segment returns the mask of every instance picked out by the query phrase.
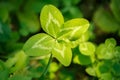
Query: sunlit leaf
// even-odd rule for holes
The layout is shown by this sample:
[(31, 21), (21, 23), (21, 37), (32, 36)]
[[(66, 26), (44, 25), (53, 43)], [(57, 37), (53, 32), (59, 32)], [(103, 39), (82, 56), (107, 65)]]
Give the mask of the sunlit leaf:
[(63, 27), (61, 29), (59, 36), (60, 36), (59, 39), (64, 38), (66, 38), (72, 41), (79, 39), (82, 34), (86, 32), (89, 26), (89, 22), (85, 19), (81, 18), (76, 18), (78, 19), (73, 19), (68, 21), (64, 23)]
[(28, 40), (25, 44), (23, 48), (26, 54), (30, 56), (41, 56), (50, 54), (52, 49), (54, 45), (54, 39), (48, 35), (43, 33), (39, 33), (41, 34), (37, 34), (33, 36), (29, 39)]
[(52, 51), (53, 56), (57, 59), (59, 59), (57, 60), (61, 62), (61, 64), (63, 64), (65, 66), (69, 66), (71, 62), (72, 56), (72, 52), (70, 47), (69, 46), (65, 46), (65, 44), (60, 43), (56, 42), (55, 45), (55, 46)]
[(40, 19), (43, 30), (50, 35), (56, 38), (58, 33), (60, 30), (60, 29), (64, 22), (64, 19), (60, 11), (55, 7), (51, 5), (47, 5), (45, 6), (44, 6), (41, 12)]
[(83, 34), (82, 35), (79, 40), (81, 41), (79, 42), (84, 42), (89, 40), (90, 34), (90, 33), (91, 32), (87, 31)]
[(92, 76), (96, 76), (96, 73), (94, 68), (92, 67), (87, 67), (85, 71), (90, 75)]
[(79, 48), (79, 49), (81, 53), (82, 54), (90, 56), (88, 55), (94, 55), (95, 49), (95, 45), (93, 43), (89, 42), (82, 42), (84, 43), (80, 43)]

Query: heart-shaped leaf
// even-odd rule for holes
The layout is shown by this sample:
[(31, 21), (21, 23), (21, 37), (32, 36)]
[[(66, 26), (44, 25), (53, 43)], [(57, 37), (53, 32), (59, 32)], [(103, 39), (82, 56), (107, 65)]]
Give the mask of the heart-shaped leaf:
[(70, 46), (65, 46), (65, 44), (56, 42), (55, 46), (52, 51), (53, 56), (58, 59), (59, 62), (60, 60), (61, 64), (63, 64), (65, 66), (69, 66), (71, 62), (72, 57), (72, 53), (71, 48), (68, 47)]
[(68, 21), (64, 23), (63, 27), (62, 27), (59, 35), (59, 39), (63, 38), (67, 38), (72, 41), (79, 39), (82, 34), (86, 32), (89, 26), (89, 22), (85, 19), (81, 18), (76, 18), (78, 19), (73, 19)]
[(54, 45), (54, 39), (48, 35), (43, 33), (39, 33), (41, 34), (37, 34), (31, 37), (25, 44), (23, 48), (26, 54), (30, 56), (39, 56), (46, 55), (50, 53)]
[(41, 12), (40, 19), (43, 30), (50, 35), (56, 38), (57, 37), (57, 33), (60, 31), (60, 27), (63, 25), (64, 21), (64, 19), (60, 11), (55, 7), (51, 5), (47, 5), (45, 6), (44, 6)]

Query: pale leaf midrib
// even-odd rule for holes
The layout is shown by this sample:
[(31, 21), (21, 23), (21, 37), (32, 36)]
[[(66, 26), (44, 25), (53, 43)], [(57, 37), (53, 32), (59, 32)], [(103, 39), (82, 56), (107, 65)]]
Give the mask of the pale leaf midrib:
[[(60, 26), (60, 25), (59, 21), (54, 18), (50, 12), (48, 14), (48, 20), (45, 26), (46, 31), (49, 33), (50, 33), (48, 28), (50, 23), (55, 23), (59, 28)], [(53, 30), (54, 32), (56, 31), (54, 30)]]

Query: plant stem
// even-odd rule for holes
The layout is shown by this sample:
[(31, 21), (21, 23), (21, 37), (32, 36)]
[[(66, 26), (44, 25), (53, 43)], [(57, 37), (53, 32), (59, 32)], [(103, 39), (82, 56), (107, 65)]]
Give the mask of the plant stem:
[(49, 67), (52, 60), (52, 54), (51, 54), (47, 65), (43, 71), (42, 75), (41, 75), (40, 79), (43, 78), (45, 77), (43, 76), (45, 76), (47, 72)]

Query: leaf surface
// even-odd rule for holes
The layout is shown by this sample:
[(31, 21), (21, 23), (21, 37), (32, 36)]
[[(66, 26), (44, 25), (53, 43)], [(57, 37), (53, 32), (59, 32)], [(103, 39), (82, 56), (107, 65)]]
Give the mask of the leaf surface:
[(51, 5), (47, 5), (45, 6), (44, 6), (41, 12), (40, 19), (43, 30), (47, 33), (55, 38), (56, 38), (59, 31), (60, 31), (60, 27), (63, 25), (64, 21), (64, 19), (60, 11), (55, 7)]
[(86, 32), (89, 26), (89, 22), (85, 19), (81, 18), (75, 18), (77, 19), (73, 19), (68, 21), (64, 23), (63, 27), (62, 27), (59, 35), (60, 37), (58, 38), (66, 38), (72, 41), (76, 40), (80, 38), (82, 34)]
[(41, 34), (37, 34), (31, 37), (25, 44), (23, 48), (26, 54), (30, 56), (41, 56), (45, 55), (50, 54), (51, 51), (54, 45), (54, 39), (48, 35), (43, 33), (39, 33)]
[(53, 56), (58, 59), (59, 62), (60, 60), (61, 64), (63, 64), (65, 66), (69, 66), (71, 62), (72, 57), (72, 53), (71, 48), (68, 47), (70, 46), (65, 46), (65, 44), (60, 43), (56, 42), (55, 46), (52, 51)]

